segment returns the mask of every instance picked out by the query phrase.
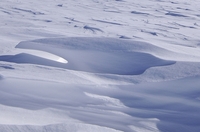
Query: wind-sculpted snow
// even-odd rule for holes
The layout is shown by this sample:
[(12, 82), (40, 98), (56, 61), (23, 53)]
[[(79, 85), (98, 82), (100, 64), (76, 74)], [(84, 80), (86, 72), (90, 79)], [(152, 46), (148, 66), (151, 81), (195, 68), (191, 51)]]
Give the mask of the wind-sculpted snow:
[[(157, 131), (169, 131), (180, 130), (184, 132), (191, 130), (194, 131), (198, 131), (200, 119), (199, 112), (200, 108), (199, 103), (199, 76), (157, 83), (145, 83), (138, 85), (127, 84), (125, 85), (118, 84), (111, 87), (107, 86), (85, 85), (77, 84), (69, 85), (71, 84), (53, 82), (17, 79), (8, 79), (1, 80), (1, 90), (0, 95), (1, 111), (0, 116), (9, 119), (5, 120), (4, 118), (0, 119), (0, 124), (10, 124), (11, 127), (3, 125), (0, 130), (10, 131), (8, 130), (16, 127), (11, 125), (11, 124), (17, 125), (26, 123), (26, 126), (17, 127), (19, 131), (27, 130), (29, 127), (33, 132), (36, 128), (41, 131), (47, 127), (50, 131), (56, 130), (63, 131), (70, 129), (75, 131), (72, 124), (76, 124), (78, 129), (92, 129), (94, 127), (85, 125), (84, 123), (103, 126), (104, 128), (99, 127), (97, 131), (103, 131), (106, 127), (111, 128), (116, 130), (127, 131), (141, 130), (142, 131), (148, 130)], [(66, 122), (58, 128), (53, 122)], [(46, 125), (39, 128), (32, 126), (37, 124)], [(79, 121), (84, 122), (79, 128)], [(24, 119), (20, 118), (23, 114)], [(52, 125), (45, 126), (49, 123)], [(35, 121), (39, 118), (39, 122)]]
[(0, 131), (7, 132), (99, 132), (200, 132), (200, 35), (200, 0), (194, 0), (77, 0), (0, 0), (0, 42)]
[[(54, 63), (47, 60), (36, 57), (31, 56), (27, 54), (20, 54), (13, 56), (0, 56), (0, 61), (5, 61), (19, 63), (23, 63), (38, 64), (50, 66), (56, 66), (62, 68), (70, 69), (74, 70), (90, 72), (99, 73), (104, 73), (124, 75), (134, 75), (141, 74), (147, 69), (151, 67), (160, 66), (170, 65), (176, 63), (173, 61), (163, 60), (156, 57), (152, 55), (144, 52), (139, 52), (141, 46), (146, 47), (146, 52), (150, 49), (147, 49), (149, 46), (153, 50), (158, 50), (159, 48), (146, 43), (138, 42), (121, 40), (117, 39), (99, 38), (56, 38), (54, 39), (44, 39), (22, 42), (17, 45), (17, 48), (21, 48), (39, 50), (48, 52), (59, 56), (63, 58), (69, 62), (65, 64)], [(164, 52), (168, 52), (167, 50), (161, 49)], [(142, 43), (140, 45), (137, 43)]]

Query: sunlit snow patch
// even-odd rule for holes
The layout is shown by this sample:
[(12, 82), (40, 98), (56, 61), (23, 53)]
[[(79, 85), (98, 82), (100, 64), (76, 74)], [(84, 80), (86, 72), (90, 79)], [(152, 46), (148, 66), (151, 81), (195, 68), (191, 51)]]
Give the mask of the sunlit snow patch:
[(68, 61), (60, 57), (55, 61), (57, 61), (61, 63), (68, 63)]
[(93, 94), (85, 92), (85, 95), (89, 96), (89, 97), (101, 100), (106, 103), (104, 104), (107, 106), (118, 107), (122, 107), (120, 108), (127, 107), (118, 99), (117, 99), (106, 96)]
[(56, 67), (64, 67), (66, 65), (67, 61), (64, 59), (60, 57), (58, 57), (52, 56), (55, 58), (49, 57), (51, 56), (46, 57), (42, 56), (42, 57), (30, 54), (24, 53), (19, 53), (21, 54), (11, 55), (6, 55), (0, 56), (0, 61), (12, 62), (22, 64), (33, 64), (42, 65)]
[(129, 126), (134, 132), (160, 132), (158, 128), (157, 127), (157, 122), (159, 122), (159, 119), (155, 119), (157, 118), (153, 119), (147, 119), (143, 121), (140, 121), (138, 125), (138, 126), (133, 125)]
[(35, 50), (23, 50), (23, 52), (29, 54), (37, 56), (43, 58), (58, 62), (63, 63), (68, 63), (68, 61), (61, 57), (54, 54), (49, 53), (47, 52)]

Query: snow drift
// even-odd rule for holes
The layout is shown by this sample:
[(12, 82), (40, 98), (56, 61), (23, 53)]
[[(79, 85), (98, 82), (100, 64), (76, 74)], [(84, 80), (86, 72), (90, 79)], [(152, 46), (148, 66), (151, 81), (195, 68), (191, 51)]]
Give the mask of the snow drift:
[(94, 132), (199, 132), (200, 130), (200, 57), (200, 12), (199, 8), (200, 2), (197, 0), (174, 0), (172, 1), (166, 0), (73, 0), (69, 1), (59, 0), (0, 0), (0, 64), (0, 131), (5, 132), (52, 132), (56, 131), (61, 132)]
[[(35, 40), (31, 41), (27, 41), (19, 43), (16, 47), (18, 48), (38, 50), (48, 52), (56, 55), (62, 57), (69, 62), (66, 64), (60, 64), (56, 62), (49, 61), (38, 57), (26, 54), (20, 54), (12, 56), (1, 56), (0, 60), (5, 61), (19, 63), (42, 64), (40, 65), (53, 66), (74, 70), (89, 72), (98, 73), (104, 73), (124, 75), (134, 75), (141, 74), (147, 69), (151, 67), (168, 65), (176, 63), (174, 61), (164, 60), (154, 56), (147, 52), (152, 52), (159, 49), (165, 52), (170, 52), (147, 43), (138, 42), (132, 41), (128, 41), (111, 38), (81, 38), (75, 37), (77, 38), (55, 38)], [(146, 52), (144, 48), (141, 47), (146, 47)]]

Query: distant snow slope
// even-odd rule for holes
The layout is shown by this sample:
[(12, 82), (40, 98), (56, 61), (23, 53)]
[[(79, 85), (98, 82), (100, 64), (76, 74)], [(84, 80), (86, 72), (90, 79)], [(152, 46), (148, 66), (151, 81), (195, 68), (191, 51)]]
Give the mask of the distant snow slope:
[(185, 1), (187, 0), (143, 0), (139, 1), (129, 0), (71, 0), (67, 1), (59, 0), (45, 0), (41, 1), (37, 0), (32, 1), (26, 0), (8, 0), (0, 2), (0, 115), (0, 131), (5, 132), (119, 132), (200, 132), (200, 38), (200, 2), (197, 0)]

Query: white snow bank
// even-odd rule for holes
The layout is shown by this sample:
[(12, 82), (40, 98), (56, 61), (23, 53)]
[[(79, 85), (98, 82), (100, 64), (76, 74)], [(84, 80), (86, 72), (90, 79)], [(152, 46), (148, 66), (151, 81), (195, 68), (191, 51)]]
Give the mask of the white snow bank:
[(74, 70), (90, 72), (97, 73), (104, 73), (126, 75), (134, 75), (141, 74), (147, 69), (151, 67), (168, 65), (176, 63), (173, 61), (164, 60), (154, 56), (150, 53), (157, 51), (165, 53), (166, 52), (170, 52), (147, 43), (138, 42), (132, 41), (128, 41), (110, 38), (51, 38), (45, 39), (21, 42), (15, 47), (19, 48), (39, 50), (51, 53), (61, 57), (69, 62), (66, 64), (59, 64), (46, 61), (48, 60), (43, 60), (39, 58), (34, 57), (27, 54), (22, 54), (14, 56), (1, 56), (0, 60), (18, 63), (22, 63), (39, 64), (59, 67)]
[[(27, 125), (30, 125), (30, 129), (36, 130), (38, 124), (45, 125), (52, 125), (52, 128), (47, 129), (60, 130), (53, 124), (66, 124), (62, 127), (62, 131), (68, 129), (65, 125), (69, 123), (76, 125), (77, 123), (90, 124), (106, 127), (113, 129), (130, 132), (133, 131), (167, 131), (180, 130), (184, 132), (191, 130), (196, 131), (200, 130), (199, 124), (200, 120), (199, 112), (200, 108), (199, 101), (199, 89), (200, 81), (199, 83), (200, 76), (196, 76), (194, 77), (190, 77), (178, 80), (154, 83), (143, 83), (136, 85), (114, 85), (105, 87), (100, 85), (98, 86), (94, 85), (70, 84), (45, 81), (27, 80), (22, 79), (6, 78), (0, 81), (1, 85), (0, 90), (0, 105), (1, 111), (0, 116), (4, 118), (0, 118), (0, 124), (5, 124), (0, 128), (3, 130), (16, 127), (27, 130)], [(42, 126), (38, 130), (42, 130), (47, 126)], [(154, 118), (157, 120), (149, 120), (149, 118)], [(23, 126), (17, 126), (21, 124)], [(73, 129), (70, 126), (69, 129)]]
[[(14, 128), (17, 128), (17, 131), (30, 129), (29, 132), (36, 130), (34, 129), (42, 130), (46, 128), (51, 129), (48, 131), (55, 130), (60, 130), (55, 124), (64, 124), (61, 130), (72, 129), (73, 131), (77, 131), (72, 126), (77, 125), (78, 129), (86, 131), (89, 129), (93, 130), (92, 124), (98, 127), (93, 129), (98, 131), (115, 131), (114, 129), (121, 131), (128, 131), (132, 130), (128, 126), (132, 125), (137, 126), (137, 122), (141, 121), (141, 120), (145, 121), (147, 119), (142, 119), (133, 117), (125, 113), (123, 109), (129, 109), (128, 107), (124, 107), (123, 103), (120, 103), (120, 98), (117, 99), (111, 95), (110, 90), (112, 89), (104, 89), (103, 92), (101, 86), (97, 87), (94, 85), (82, 85), (78, 84), (74, 85), (70, 85), (65, 83), (60, 83), (45, 81), (28, 80), (20, 79), (7, 78), (0, 81), (1, 85), (0, 90), (0, 104), (1, 111), (0, 116), (3, 118), (0, 118), (0, 124), (2, 124), (0, 130), (10, 131)], [(94, 93), (98, 91), (100, 93)], [(80, 127), (84, 125), (84, 128)], [(87, 95), (84, 93), (89, 93)], [(42, 128), (37, 128), (40, 126)], [(110, 95), (106, 95), (106, 93)]]

